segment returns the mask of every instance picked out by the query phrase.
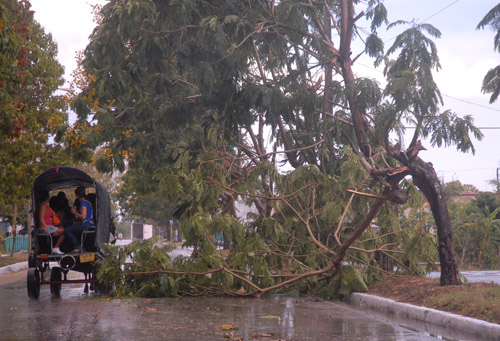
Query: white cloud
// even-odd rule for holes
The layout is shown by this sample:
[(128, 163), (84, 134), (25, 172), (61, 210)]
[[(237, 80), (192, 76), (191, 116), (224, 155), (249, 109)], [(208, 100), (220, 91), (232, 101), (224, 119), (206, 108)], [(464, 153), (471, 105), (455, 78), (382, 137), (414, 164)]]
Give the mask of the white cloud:
[(76, 68), (76, 62), (75, 58), (76, 52), (84, 49), (88, 43), (88, 38), (95, 26), (93, 21), (91, 4), (104, 4), (106, 0), (31, 0), (32, 10), (35, 12), (34, 17), (41, 25), (45, 29), (46, 33), (51, 33), (54, 41), (58, 44), (59, 51), (58, 56), (58, 60), (65, 68), (65, 77), (67, 83), (70, 79), (71, 72)]
[(483, 55), (479, 58), (477, 57), (470, 57), (466, 54), (454, 53), (447, 49), (439, 49), (439, 55), (442, 67), (439, 72), (435, 73), (435, 80), (439, 87), (442, 93), (456, 97), (465, 98), (482, 97), (481, 88), (483, 79), (488, 70), (497, 65), (500, 64), (500, 60), (495, 60), (491, 55)]

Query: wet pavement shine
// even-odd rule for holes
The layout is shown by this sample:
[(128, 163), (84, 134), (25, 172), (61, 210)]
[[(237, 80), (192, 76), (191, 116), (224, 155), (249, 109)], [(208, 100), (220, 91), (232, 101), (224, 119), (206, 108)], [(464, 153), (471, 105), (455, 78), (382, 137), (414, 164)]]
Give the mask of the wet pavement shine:
[(4, 275), (0, 284), (0, 339), (7, 340), (229, 340), (431, 340), (436, 338), (426, 333), (409, 329), (385, 319), (354, 309), (343, 303), (304, 298), (274, 297), (255, 299), (206, 297), (188, 298), (122, 299), (107, 299), (84, 294), (82, 285), (64, 285), (60, 299), (51, 297), (49, 286), (42, 286), (39, 299), (29, 299), (26, 290), (26, 272)]
[[(459, 273), (464, 277), (466, 282), (474, 283), (476, 282), (493, 283), (500, 284), (500, 270), (483, 270), (479, 271), (463, 271)], [(440, 278), (440, 272), (431, 272), (427, 277), (434, 278)]]

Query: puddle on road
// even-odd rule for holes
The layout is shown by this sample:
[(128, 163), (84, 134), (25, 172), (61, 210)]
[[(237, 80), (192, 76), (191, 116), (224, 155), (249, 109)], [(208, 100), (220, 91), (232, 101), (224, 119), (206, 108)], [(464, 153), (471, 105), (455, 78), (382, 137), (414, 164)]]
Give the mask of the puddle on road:
[[(84, 284), (63, 284), (60, 298), (51, 297), (49, 284), (42, 286), (39, 300), (34, 300), (27, 297), (25, 280), (11, 285), (11, 289), (1, 288), (0, 326), (3, 332), (15, 339), (72, 339), (121, 340), (125, 339), (170, 340), (213, 340), (238, 339), (248, 340), (263, 339), (300, 340), (353, 339), (394, 340), (429, 340), (434, 338), (423, 333), (407, 329), (389, 321), (385, 321), (354, 309), (343, 303), (281, 297), (255, 299), (206, 297), (189, 298), (119, 299), (99, 299), (92, 293), (85, 295), (83, 291)], [(18, 321), (30, 321), (19, 328)]]

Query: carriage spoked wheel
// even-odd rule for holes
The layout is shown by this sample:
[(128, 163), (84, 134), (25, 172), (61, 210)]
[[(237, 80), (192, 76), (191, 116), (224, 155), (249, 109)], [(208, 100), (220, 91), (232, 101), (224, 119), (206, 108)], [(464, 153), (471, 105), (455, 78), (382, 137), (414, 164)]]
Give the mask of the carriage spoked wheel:
[(27, 274), (27, 286), (28, 296), (31, 298), (37, 299), (39, 297), (40, 293), (40, 276), (38, 268), (34, 267), (36, 268), (29, 268)]

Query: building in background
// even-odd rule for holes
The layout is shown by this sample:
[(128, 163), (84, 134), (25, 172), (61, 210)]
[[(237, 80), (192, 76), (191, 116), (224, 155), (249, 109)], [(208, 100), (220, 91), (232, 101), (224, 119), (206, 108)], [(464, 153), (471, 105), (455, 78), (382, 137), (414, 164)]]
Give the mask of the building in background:
[(131, 226), (131, 237), (132, 241), (141, 240), (145, 240), (150, 238), (153, 237), (153, 225), (151, 224), (146, 224), (132, 223)]

